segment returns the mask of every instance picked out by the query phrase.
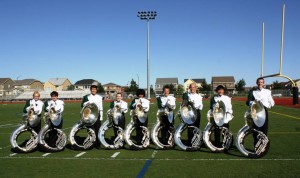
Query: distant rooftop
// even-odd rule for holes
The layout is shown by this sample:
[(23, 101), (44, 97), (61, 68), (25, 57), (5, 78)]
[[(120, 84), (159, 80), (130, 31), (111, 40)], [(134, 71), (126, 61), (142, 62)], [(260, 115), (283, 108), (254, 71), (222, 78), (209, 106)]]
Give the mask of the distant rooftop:
[(67, 80), (69, 79), (66, 78), (51, 78), (47, 81), (53, 84), (54, 85), (61, 85)]

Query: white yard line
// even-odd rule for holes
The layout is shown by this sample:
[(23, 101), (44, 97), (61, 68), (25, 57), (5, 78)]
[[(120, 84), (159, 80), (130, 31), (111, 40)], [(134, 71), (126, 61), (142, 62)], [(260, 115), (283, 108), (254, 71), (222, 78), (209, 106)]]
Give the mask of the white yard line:
[[(0, 157), (0, 159), (44, 159), (71, 160), (107, 160), (112, 161), (116, 160), (121, 161), (141, 161), (150, 160), (148, 159), (138, 159), (134, 158), (126, 159), (127, 158), (121, 159), (102, 158), (81, 158), (79, 159), (75, 157), (25, 157), (19, 156), (11, 157), (13, 156), (7, 157)], [(204, 159), (206, 158), (198, 159), (193, 159), (177, 158), (171, 159), (165, 158), (163, 159), (155, 159), (155, 161), (300, 161), (300, 157), (299, 159), (290, 158), (274, 159), (246, 159), (248, 158), (240, 159)], [(79, 154), (86, 153), (84, 152), (83, 152)], [(16, 154), (15, 152), (14, 155)]]
[(74, 156), (77, 158), (85, 154), (87, 152), (82, 152), (76, 155)]
[(151, 159), (155, 158), (155, 154), (156, 155), (158, 151), (156, 149), (155, 152), (154, 150), (151, 157), (153, 158)]
[(5, 125), (0, 125), (0, 127), (3, 127), (13, 125), (11, 124), (3, 124)]
[(73, 127), (67, 127), (69, 128), (64, 128), (61, 130), (66, 130), (71, 128)]
[(121, 152), (117, 152), (115, 153), (110, 157), (112, 158), (116, 158), (120, 153)]
[(18, 153), (13, 153), (9, 155), (11, 157), (17, 154)]
[(51, 154), (52, 153), (46, 153), (41, 156), (45, 157)]

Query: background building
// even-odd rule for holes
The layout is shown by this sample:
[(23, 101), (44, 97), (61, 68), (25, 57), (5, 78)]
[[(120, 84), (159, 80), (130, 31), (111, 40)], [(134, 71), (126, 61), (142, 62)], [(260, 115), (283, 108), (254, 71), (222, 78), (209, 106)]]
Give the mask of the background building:
[(29, 91), (43, 91), (44, 89), (44, 85), (41, 81), (34, 79), (25, 79), (21, 80), (15, 80), (15, 83), (14, 88), (15, 94), (18, 94)]
[(66, 91), (72, 84), (69, 79), (65, 78), (52, 78), (48, 80), (44, 85), (44, 90), (49, 92), (54, 91)]
[(78, 81), (74, 84), (75, 91), (76, 90), (90, 90), (90, 86), (94, 85), (98, 86), (100, 84), (97, 80), (91, 79), (83, 79)]
[(178, 78), (156, 78), (155, 89), (155, 93), (158, 94), (162, 94), (163, 92), (163, 87), (166, 85), (170, 85), (172, 84), (176, 90), (178, 87)]
[(13, 95), (13, 93), (15, 82), (10, 78), (0, 78), (0, 96), (1, 98), (5, 98), (9, 97)]
[(198, 91), (198, 88), (202, 88), (202, 83), (206, 81), (204, 78), (200, 78), (196, 79), (184, 79), (184, 83), (183, 88), (184, 86), (184, 92), (187, 92), (189, 89), (189, 85), (192, 83), (196, 83), (197, 89)]
[(213, 76), (212, 79), (212, 90), (216, 90), (215, 89), (218, 85), (222, 85), (226, 88), (228, 92), (232, 92), (231, 93), (235, 91), (235, 81), (234, 76)]

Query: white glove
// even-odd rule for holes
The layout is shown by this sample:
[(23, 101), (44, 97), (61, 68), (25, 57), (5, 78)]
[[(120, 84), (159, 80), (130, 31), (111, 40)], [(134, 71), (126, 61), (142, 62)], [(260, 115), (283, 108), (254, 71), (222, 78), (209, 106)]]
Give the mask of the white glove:
[(89, 101), (88, 101), (83, 104), (84, 107), (89, 104)]

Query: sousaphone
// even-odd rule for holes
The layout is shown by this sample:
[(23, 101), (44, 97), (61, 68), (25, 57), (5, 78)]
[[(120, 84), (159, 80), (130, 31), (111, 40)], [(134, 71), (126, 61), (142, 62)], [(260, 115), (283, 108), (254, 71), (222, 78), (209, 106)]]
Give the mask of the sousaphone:
[[(179, 112), (177, 115), (180, 118), (181, 122), (177, 128), (174, 135), (174, 139), (177, 146), (178, 146), (183, 150), (191, 151), (200, 149), (201, 146), (203, 142), (202, 139), (202, 134), (201, 129), (191, 125), (189, 124), (193, 124), (196, 121), (197, 115), (196, 109), (193, 107), (192, 103), (184, 101), (181, 105)], [(181, 136), (184, 131), (188, 129), (189, 128), (193, 129), (193, 133), (194, 135), (191, 141), (191, 146), (186, 145), (182, 143)]]
[[(95, 131), (91, 128), (95, 123), (97, 120), (99, 116), (99, 111), (97, 105), (94, 103), (89, 103), (83, 107), (80, 113), (80, 121), (73, 126), (70, 132), (69, 139), (71, 144), (74, 149), (79, 150), (84, 150), (91, 149), (94, 144), (95, 144), (96, 140), (96, 135)], [(87, 135), (84, 140), (83, 143), (79, 143), (76, 138), (77, 133), (82, 129), (87, 131)]]
[[(270, 142), (268, 138), (263, 132), (258, 130), (253, 127), (253, 123), (254, 124), (259, 127), (263, 126), (265, 122), (266, 118), (266, 113), (265, 109), (263, 105), (260, 101), (254, 100), (248, 111), (246, 111), (244, 116), (246, 124), (239, 131), (236, 138), (236, 146), (239, 151), (244, 155), (247, 157), (252, 158), (258, 158), (262, 157), (268, 153), (270, 145)], [(244, 141), (247, 136), (251, 135), (256, 132), (257, 133), (257, 137), (258, 141), (252, 150), (250, 149), (246, 149), (244, 146)]]
[[(38, 133), (32, 129), (32, 128), (37, 126), (41, 121), (40, 117), (36, 114), (33, 107), (31, 107), (26, 114), (23, 115), (23, 123), (17, 128), (13, 131), (10, 137), (10, 142), (12, 146), (12, 149), (17, 152), (22, 152), (26, 153), (31, 152), (37, 148), (38, 142)], [(20, 144), (19, 142), (18, 144), (18, 138), (22, 133), (26, 133), (24, 132), (30, 132), (30, 139)]]
[[(44, 117), (45, 125), (41, 130), (39, 134), (39, 143), (42, 148), (47, 151), (53, 151), (53, 152), (57, 151), (61, 151), (65, 148), (67, 140), (66, 134), (60, 129), (54, 127), (60, 125), (62, 121), (62, 117), (61, 113), (57, 112), (54, 107), (51, 107), (48, 112), (49, 113), (45, 113)], [(51, 133), (55, 133), (54, 135)], [(49, 136), (48, 137), (48, 138), (45, 137)]]
[[(121, 148), (124, 144), (124, 133), (123, 129), (119, 126), (118, 127), (119, 121), (123, 116), (121, 108), (119, 105), (116, 105), (116, 106), (109, 110), (108, 109), (107, 116), (108, 119), (107, 119), (100, 128), (99, 131), (98, 136), (99, 140), (103, 146), (107, 149), (117, 149)], [(105, 133), (112, 128), (116, 128), (118, 129), (117, 133), (118, 133), (117, 137), (112, 141), (112, 144), (108, 143), (105, 138)]]
[[(233, 142), (233, 136), (229, 129), (225, 127), (223, 127), (224, 124), (229, 122), (233, 117), (232, 114), (226, 112), (226, 107), (223, 101), (219, 99), (216, 103), (212, 110), (209, 110), (207, 114), (208, 122), (204, 130), (203, 135), (203, 139), (205, 144), (211, 151), (216, 152), (222, 152), (226, 151), (232, 146)], [(223, 140), (222, 141), (221, 146), (217, 146), (213, 144), (211, 139), (212, 135), (212, 132), (216, 129), (220, 129), (222, 133)]]
[(131, 121), (130, 122), (127, 126), (125, 130), (124, 137), (125, 135), (125, 141), (129, 146), (130, 148), (138, 150), (145, 149), (149, 146), (150, 142), (150, 133), (147, 127), (143, 126), (139, 126), (142, 130), (143, 135), (142, 139), (141, 144), (138, 144), (133, 141), (131, 136), (133, 131), (138, 127), (136, 123), (136, 119), (139, 119), (140, 122), (143, 123), (146, 121), (147, 117), (147, 113), (145, 112), (139, 99), (136, 99), (136, 108), (130, 112), (131, 117)]

